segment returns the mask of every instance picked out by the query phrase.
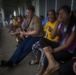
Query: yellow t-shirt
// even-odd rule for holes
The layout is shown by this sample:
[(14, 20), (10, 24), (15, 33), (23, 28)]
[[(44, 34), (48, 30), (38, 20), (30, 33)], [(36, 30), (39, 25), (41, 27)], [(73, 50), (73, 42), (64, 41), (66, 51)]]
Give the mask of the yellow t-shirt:
[(59, 37), (57, 36), (53, 39), (51, 39), (51, 29), (55, 29), (54, 28), (56, 24), (56, 20), (54, 23), (51, 23), (50, 21), (48, 22), (47, 22), (44, 28), (45, 34), (44, 38), (48, 38), (46, 39), (51, 40), (57, 42), (58, 42)]

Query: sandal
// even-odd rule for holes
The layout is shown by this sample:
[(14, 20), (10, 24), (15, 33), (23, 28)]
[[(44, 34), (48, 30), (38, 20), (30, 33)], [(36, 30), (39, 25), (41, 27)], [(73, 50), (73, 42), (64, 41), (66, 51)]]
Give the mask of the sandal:
[(50, 74), (54, 73), (55, 72), (60, 68), (58, 67), (57, 67), (53, 69)]
[(32, 65), (39, 64), (39, 62), (34, 62), (36, 61), (32, 60), (29, 62), (29, 65)]
[(48, 73), (42, 75), (50, 75), (57, 71), (59, 68), (59, 66), (55, 68)]

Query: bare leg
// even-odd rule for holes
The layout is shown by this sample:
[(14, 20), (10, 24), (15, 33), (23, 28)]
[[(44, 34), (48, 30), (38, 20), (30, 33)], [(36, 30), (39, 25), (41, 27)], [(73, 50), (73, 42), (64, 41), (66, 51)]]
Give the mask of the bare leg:
[(48, 47), (43, 48), (45, 54), (48, 61), (48, 65), (46, 70), (43, 75), (48, 75), (54, 68), (59, 67), (59, 65), (55, 59), (54, 58), (52, 54), (51, 55), (52, 48), (48, 46)]

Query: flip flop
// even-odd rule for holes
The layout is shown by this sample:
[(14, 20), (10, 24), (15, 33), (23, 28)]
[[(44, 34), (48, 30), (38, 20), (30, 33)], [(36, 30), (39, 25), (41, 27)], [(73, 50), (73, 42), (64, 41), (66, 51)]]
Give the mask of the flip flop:
[(55, 68), (51, 71), (49, 75), (53, 74), (55, 72), (60, 68), (58, 67)]
[(57, 71), (59, 68), (60, 67), (57, 67), (55, 68), (48, 73), (47, 75), (50, 75)]
[(36, 61), (32, 60), (29, 62), (29, 65), (32, 65), (39, 64), (39, 62), (34, 62)]

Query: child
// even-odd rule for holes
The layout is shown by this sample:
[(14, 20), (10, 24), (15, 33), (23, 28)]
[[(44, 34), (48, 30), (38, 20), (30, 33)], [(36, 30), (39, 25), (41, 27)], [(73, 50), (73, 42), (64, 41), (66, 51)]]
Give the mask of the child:
[[(63, 5), (65, 6), (63, 6), (58, 10), (58, 14), (57, 23), (55, 27), (52, 31), (51, 36), (52, 39), (56, 36), (61, 32), (62, 36), (61, 35), (61, 39), (59, 43), (50, 41), (46, 39), (42, 38), (40, 41), (40, 45), (42, 49), (43, 50), (46, 57), (48, 61), (48, 64), (46, 69), (43, 74), (44, 75), (48, 75), (52, 73), (58, 69), (59, 67), (59, 63), (58, 65), (57, 59), (58, 61), (62, 60), (66, 60), (72, 57), (73, 53), (76, 43), (76, 38), (75, 40), (76, 35), (75, 37), (76, 33), (76, 26), (74, 18), (74, 15), (73, 15), (69, 6)], [(62, 24), (62, 29), (60, 28), (61, 26)]]

